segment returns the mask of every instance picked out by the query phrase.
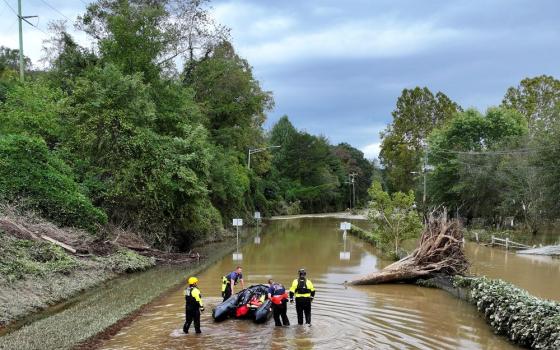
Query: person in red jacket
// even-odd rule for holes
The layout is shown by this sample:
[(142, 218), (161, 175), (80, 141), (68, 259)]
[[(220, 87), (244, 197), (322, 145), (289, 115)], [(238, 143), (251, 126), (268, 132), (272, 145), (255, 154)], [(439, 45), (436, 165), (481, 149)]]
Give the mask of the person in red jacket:
[(289, 320), (287, 316), (287, 310), (288, 294), (285, 288), (282, 284), (276, 283), (271, 279), (267, 282), (269, 282), (268, 298), (272, 300), (272, 307), (275, 326), (289, 326), (290, 324)]

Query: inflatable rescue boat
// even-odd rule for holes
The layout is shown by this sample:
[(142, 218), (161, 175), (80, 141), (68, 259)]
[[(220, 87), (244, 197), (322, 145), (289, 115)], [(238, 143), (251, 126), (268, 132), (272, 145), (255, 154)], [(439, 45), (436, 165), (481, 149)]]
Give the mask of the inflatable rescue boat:
[(239, 318), (247, 318), (252, 319), (257, 323), (265, 323), (271, 316), (271, 301), (268, 297), (268, 285), (254, 285), (242, 290), (217, 306), (213, 309), (212, 316), (217, 323), (230, 317)]

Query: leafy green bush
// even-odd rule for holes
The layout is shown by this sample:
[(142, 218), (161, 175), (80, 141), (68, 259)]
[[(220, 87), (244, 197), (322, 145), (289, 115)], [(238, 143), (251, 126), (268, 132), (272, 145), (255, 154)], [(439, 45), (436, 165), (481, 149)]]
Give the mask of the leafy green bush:
[(419, 215), (415, 208), (414, 203), (415, 198), (412, 190), (407, 194), (402, 192), (398, 192), (391, 194), (385, 192), (379, 182), (374, 182), (368, 191), (372, 200), (369, 205), (369, 212), (368, 217), (373, 226), (372, 234), (376, 239), (380, 248), (386, 253), (398, 258), (402, 242), (408, 239), (418, 237), (422, 228), (422, 223)]
[(44, 139), (48, 145), (54, 145), (60, 139), (61, 129), (59, 113), (63, 95), (60, 90), (48, 86), (46, 82), (38, 81), (31, 81), (24, 84), (17, 84), (7, 93), (5, 102), (0, 105), (0, 132), (7, 134), (21, 134), (40, 137)]
[(120, 249), (115, 253), (104, 259), (105, 261), (106, 267), (114, 272), (119, 273), (127, 272), (127, 273), (145, 270), (146, 269), (155, 265), (155, 260), (152, 258), (145, 257), (134, 252), (128, 249)]
[(0, 135), (0, 200), (9, 201), (19, 198), (23, 198), (23, 209), (37, 210), (41, 215), (52, 220), (61, 225), (76, 226), (93, 230), (96, 224), (104, 224), (107, 220), (105, 213), (92, 205), (91, 201), (83, 194), (79, 186), (74, 180), (70, 168), (52, 152), (47, 147), (42, 139), (20, 135)]
[[(501, 280), (491, 280), (484, 277), (470, 280), (471, 296), (479, 311), (483, 312), (487, 320), (497, 333), (507, 336), (510, 340), (520, 345), (537, 349), (560, 349), (560, 304), (552, 301), (541, 300), (510, 284)], [(464, 284), (466, 280), (458, 282)]]
[(21, 279), (27, 276), (43, 276), (50, 273), (62, 273), (67, 274), (79, 266), (79, 261), (67, 254), (59, 247), (47, 242), (38, 242), (26, 240), (19, 240), (0, 233), (0, 272), (3, 277), (10, 281)]

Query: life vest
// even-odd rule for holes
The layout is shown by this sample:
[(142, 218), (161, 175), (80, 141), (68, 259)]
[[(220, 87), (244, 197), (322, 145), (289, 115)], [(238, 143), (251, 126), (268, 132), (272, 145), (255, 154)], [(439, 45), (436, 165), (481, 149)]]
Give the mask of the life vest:
[(272, 291), (271, 295), (271, 300), (274, 304), (278, 305), (282, 304), (282, 301), (286, 299), (287, 301), (288, 297), (288, 294), (283, 286), (275, 282), (272, 286), (273, 291)]
[(304, 294), (311, 293), (311, 291), (307, 286), (307, 280), (305, 277), (301, 277), (298, 279), (298, 283), (295, 292), (298, 294)]
[(198, 308), (203, 306), (201, 297), (200, 292), (200, 291), (197, 287), (193, 286), (188, 286), (190, 287), (186, 288), (184, 292), (186, 305), (190, 308)]
[(275, 295), (271, 297), (271, 302), (277, 305), (278, 305), (282, 304), (283, 300), (287, 300), (288, 298), (288, 294), (285, 290), (284, 293), (280, 295)]

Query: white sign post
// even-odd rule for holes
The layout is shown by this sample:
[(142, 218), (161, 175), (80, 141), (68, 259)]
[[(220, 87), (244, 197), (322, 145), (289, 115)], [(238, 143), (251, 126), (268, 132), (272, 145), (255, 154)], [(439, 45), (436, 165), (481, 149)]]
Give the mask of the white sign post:
[(255, 211), (254, 214), (254, 219), (256, 220), (257, 224), (257, 234), (254, 238), (254, 243), (258, 245), (261, 241), (259, 234), (259, 225), (261, 218), (261, 214), (259, 211)]
[(341, 222), (340, 225), (340, 230), (344, 231), (343, 232), (343, 235), (344, 247), (342, 252), (340, 252), (339, 257), (340, 260), (350, 260), (350, 252), (346, 251), (347, 231), (351, 229), (351, 223), (349, 222)]
[(233, 226), (237, 227), (236, 228), (236, 243), (237, 241), (236, 249), (236, 253), (233, 253), (233, 260), (235, 261), (239, 261), (243, 259), (242, 253), (239, 253), (239, 227), (242, 226), (243, 226), (243, 220), (238, 218), (239, 219), (233, 219)]

